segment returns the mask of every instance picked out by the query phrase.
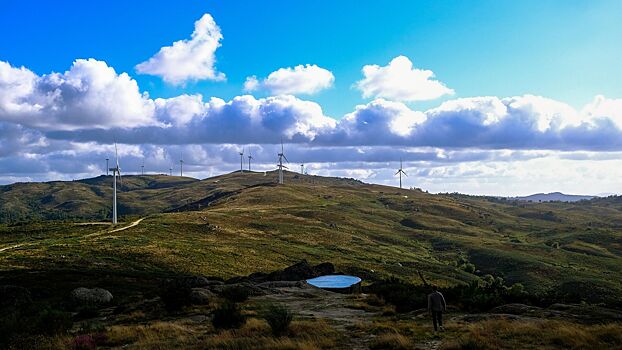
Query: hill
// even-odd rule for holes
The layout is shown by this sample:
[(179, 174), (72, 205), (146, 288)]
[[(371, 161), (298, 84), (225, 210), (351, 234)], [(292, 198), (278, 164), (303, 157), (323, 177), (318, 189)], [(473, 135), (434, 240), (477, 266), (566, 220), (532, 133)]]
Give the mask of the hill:
[[(601, 290), (600, 300), (618, 299), (622, 293), (620, 264), (622, 253), (622, 204), (613, 202), (531, 203), (461, 195), (434, 195), (419, 191), (367, 184), (355, 180), (286, 174), (286, 186), (277, 186), (275, 173), (233, 173), (203, 180), (163, 176), (125, 176), (119, 199), (121, 215), (148, 216), (141, 224), (120, 234), (94, 239), (79, 239), (81, 232), (69, 233), (79, 226), (58, 222), (7, 226), (1, 231), (3, 244), (27, 239), (32, 230), (40, 241), (27, 243), (32, 247), (26, 257), (18, 251), (7, 254), (20, 261), (19, 267), (36, 268), (72, 265), (87, 268), (95, 262), (101, 267), (139, 272), (160, 270), (175, 273), (207, 274), (226, 277), (279, 268), (302, 259), (313, 261), (332, 261), (343, 270), (374, 279), (395, 275), (416, 281), (416, 270), (426, 270), (431, 280), (446, 285), (469, 282), (485, 274), (499, 275), (511, 283), (519, 282), (536, 291), (562, 290), (571, 293)], [(3, 211), (9, 206), (23, 210), (26, 216), (61, 216), (101, 220), (108, 204), (110, 178), (99, 177), (82, 181), (5, 185), (1, 191)], [(52, 248), (67, 255), (62, 262), (48, 257), (50, 247), (45, 242), (56, 242), (56, 230), (67, 236), (68, 243)]]
[(524, 196), (514, 197), (513, 199), (521, 200), (521, 201), (544, 202), (558, 201), (565, 202), (574, 202), (586, 200), (590, 200), (597, 197), (596, 196), (578, 195), (572, 195), (564, 194), (560, 192), (553, 192), (551, 193), (541, 193)]
[[(454, 194), (436, 195), (420, 191), (368, 184), (355, 180), (301, 175), (287, 172), (285, 185), (276, 185), (276, 173), (233, 173), (203, 180), (162, 176), (125, 176), (119, 197), (124, 221), (115, 227), (105, 223), (60, 221), (16, 222), (0, 225), (0, 283), (27, 287), (34, 296), (62, 306), (74, 287), (103, 287), (114, 294), (116, 309), (106, 319), (112, 329), (129, 329), (136, 334), (169, 334), (171, 344), (178, 344), (180, 327), (190, 327), (187, 334), (209, 333), (216, 337), (227, 336), (194, 321), (197, 311), (192, 308), (177, 316), (161, 315), (149, 300), (162, 296), (162, 282), (187, 276), (208, 276), (217, 280), (281, 269), (304, 259), (312, 263), (332, 262), (338, 271), (362, 277), (365, 286), (394, 277), (412, 285), (407, 288), (409, 296), (421, 283), (418, 271), (430, 282), (447, 290), (454, 304), (461, 295), (451, 289), (474, 282), (476, 286), (492, 282), (508, 286), (523, 285), (526, 293), (523, 298), (544, 307), (556, 303), (600, 303), (614, 308), (622, 306), (622, 201), (618, 196), (571, 203), (559, 202), (538, 203)], [(401, 334), (418, 334), (427, 328), (411, 316), (383, 316), (388, 306), (377, 306), (379, 301), (337, 298), (305, 291), (290, 297), (291, 290), (282, 290), (264, 298), (286, 302), (299, 313), (329, 319), (320, 332), (350, 339), (340, 348), (352, 348), (372, 341), (366, 334), (378, 329), (392, 329)], [(76, 220), (102, 219), (110, 197), (110, 178), (101, 177), (79, 181), (5, 185), (1, 189), (3, 211), (19, 208), (25, 217), (45, 218), (63, 215)], [(198, 348), (222, 348), (226, 345), (205, 345), (201, 339), (184, 338)], [(544, 327), (580, 330), (582, 326), (552, 323)], [(465, 332), (456, 322), (449, 332), (454, 339)], [(533, 329), (531, 322), (515, 329), (506, 324), (503, 332)], [(568, 315), (558, 310), (541, 309), (542, 314)], [(257, 337), (255, 328), (235, 337)], [(421, 333), (422, 341), (439, 341), (431, 334)], [(148, 337), (145, 342), (132, 348), (151, 348)], [(255, 306), (261, 298), (248, 305), (251, 316)], [(139, 328), (146, 324), (172, 328)], [(120, 345), (132, 342), (121, 335)], [(327, 343), (324, 348), (339, 348), (335, 343)], [(344, 322), (350, 317), (356, 324)]]

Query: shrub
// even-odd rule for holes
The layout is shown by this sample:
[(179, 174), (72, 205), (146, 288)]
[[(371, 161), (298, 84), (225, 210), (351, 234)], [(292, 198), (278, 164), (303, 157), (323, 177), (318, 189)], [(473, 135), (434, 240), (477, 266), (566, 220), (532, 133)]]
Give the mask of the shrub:
[(89, 335), (80, 335), (76, 337), (75, 337), (71, 343), (69, 348), (76, 350), (94, 350), (97, 348), (97, 344), (95, 340)]
[(190, 297), (192, 290), (190, 287), (182, 285), (178, 283), (170, 283), (163, 286), (160, 296), (168, 312), (173, 312), (181, 310), (182, 308), (191, 304), (191, 299)]
[(49, 335), (53, 335), (60, 334), (64, 333), (72, 327), (73, 323), (70, 313), (63, 311), (50, 308), (44, 308), (37, 317), (37, 329), (39, 334)]
[(224, 329), (240, 328), (246, 321), (246, 317), (242, 314), (240, 309), (236, 304), (229, 301), (227, 301), (214, 311), (212, 323), (215, 328)]
[(249, 298), (250, 292), (248, 288), (243, 286), (229, 286), (221, 291), (221, 296), (230, 301), (234, 303), (238, 303), (246, 301)]
[(272, 332), (274, 336), (279, 336), (283, 334), (287, 331), (290, 324), (293, 318), (293, 315), (289, 309), (283, 305), (275, 304), (269, 304), (263, 312), (263, 317), (271, 327)]

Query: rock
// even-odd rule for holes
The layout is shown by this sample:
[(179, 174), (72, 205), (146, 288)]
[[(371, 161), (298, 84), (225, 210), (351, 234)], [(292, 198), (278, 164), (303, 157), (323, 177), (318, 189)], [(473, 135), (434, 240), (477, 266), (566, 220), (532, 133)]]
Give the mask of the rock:
[(108, 304), (113, 300), (113, 296), (108, 290), (100, 288), (92, 288), (92, 289), (81, 287), (74, 289), (71, 293), (71, 298), (76, 304), (81, 305), (94, 305), (98, 306)]
[(453, 317), (451, 321), (458, 322), (472, 323), (490, 320), (507, 320), (514, 321), (532, 319), (528, 317), (524, 317), (516, 315), (508, 314), (467, 314)]
[(254, 284), (247, 282), (243, 282), (241, 283), (237, 283), (221, 285), (215, 285), (210, 287), (210, 291), (214, 292), (220, 295), (225, 294), (229, 291), (233, 289), (242, 289), (249, 296), (261, 296), (267, 294), (265, 290), (258, 286)]
[(531, 315), (536, 314), (542, 312), (542, 308), (516, 303), (509, 304), (503, 305), (496, 307), (491, 310), (492, 313), (506, 314), (523, 315)]
[(18, 286), (12, 285), (2, 285), (0, 288), (0, 309), (8, 308), (13, 307), (21, 307), (30, 304), (32, 300), (30, 291), (26, 288)]
[(208, 290), (207, 289), (199, 288), (193, 288), (189, 296), (190, 300), (191, 303), (195, 305), (205, 305), (209, 304), (210, 300), (214, 298), (214, 294)]
[(278, 271), (268, 274), (268, 281), (299, 281), (314, 278), (320, 276), (334, 273), (334, 266), (330, 263), (323, 263), (316, 266), (311, 266), (305, 259), (303, 261), (288, 267), (281, 271)]
[(304, 281), (270, 281), (266, 282), (260, 283), (257, 286), (261, 288), (271, 289), (278, 288), (310, 288), (310, 285), (308, 284)]

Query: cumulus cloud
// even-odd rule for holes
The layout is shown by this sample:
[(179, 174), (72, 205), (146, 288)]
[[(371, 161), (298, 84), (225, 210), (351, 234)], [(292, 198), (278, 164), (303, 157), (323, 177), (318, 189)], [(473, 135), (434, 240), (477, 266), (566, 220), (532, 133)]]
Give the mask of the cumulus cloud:
[(433, 100), (445, 95), (453, 95), (454, 91), (446, 86), (441, 82), (434, 80), (434, 75), (433, 71), (414, 68), (412, 63), (406, 56), (398, 56), (391, 61), (387, 66), (371, 65), (364, 66), (362, 70), (364, 77), (354, 85), (361, 91), (364, 98), (374, 97), (397, 101), (410, 102)]
[(255, 75), (247, 78), (244, 87), (245, 91), (254, 91), (261, 88), (267, 90), (273, 94), (314, 94), (322, 90), (332, 87), (335, 78), (331, 71), (315, 65), (306, 64), (308, 65), (299, 65), (293, 68), (281, 68), (269, 74), (267, 78), (260, 82)]
[(137, 83), (125, 73), (118, 74), (104, 62), (93, 59), (77, 59), (69, 70), (63, 73), (54, 73), (38, 76), (24, 67), (16, 68), (5, 62), (0, 62), (0, 121), (6, 121), (43, 129), (56, 130), (71, 130), (83, 128), (110, 128), (114, 127), (127, 128), (157, 124), (153, 116), (154, 110), (153, 101), (146, 96), (140, 93)]
[(185, 39), (174, 42), (172, 46), (164, 46), (152, 57), (136, 66), (137, 73), (147, 74), (159, 76), (168, 83), (176, 85), (182, 84), (188, 81), (205, 80), (221, 81), (225, 79), (225, 74), (216, 71), (215, 64), (216, 60), (215, 55), (216, 50), (221, 46), (220, 42), (223, 38), (220, 29), (210, 14), (205, 13), (200, 19), (195, 22), (195, 27), (190, 40)]

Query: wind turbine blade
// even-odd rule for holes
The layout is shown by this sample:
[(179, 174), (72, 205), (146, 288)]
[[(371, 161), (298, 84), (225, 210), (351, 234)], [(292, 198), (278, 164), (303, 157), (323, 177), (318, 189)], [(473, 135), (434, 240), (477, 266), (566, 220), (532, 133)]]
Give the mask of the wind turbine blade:
[(403, 174), (408, 177), (408, 176), (403, 170), (402, 172)]
[(393, 175), (398, 175), (400, 172), (400, 170), (399, 170)]
[(118, 152), (117, 145), (115, 141), (115, 159), (117, 168), (119, 168)]
[(283, 154), (283, 158), (287, 161), (288, 164), (289, 162), (286, 156)]

